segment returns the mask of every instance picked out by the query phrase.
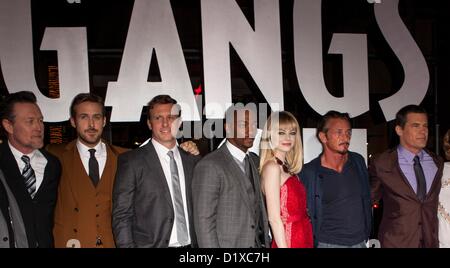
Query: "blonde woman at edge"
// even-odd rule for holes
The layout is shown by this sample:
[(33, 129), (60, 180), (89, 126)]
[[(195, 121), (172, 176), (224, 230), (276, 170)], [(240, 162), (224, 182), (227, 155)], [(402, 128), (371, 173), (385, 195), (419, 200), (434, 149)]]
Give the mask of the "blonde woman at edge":
[[(450, 248), (450, 162), (444, 162), (444, 168), (442, 178), (442, 184), (440, 193), (439, 197), (438, 210), (439, 232), (439, 244), (440, 248)], [(444, 137), (443, 147), (446, 159), (450, 161), (450, 128)]]
[(272, 248), (313, 248), (312, 227), (307, 213), (306, 198), (306, 190), (296, 174), (301, 170), (303, 158), (299, 124), (295, 118), (291, 113), (283, 111), (284, 112), (273, 112), (267, 121), (262, 134), (262, 138), (260, 146), (260, 163), (261, 183), (262, 191), (265, 195), (269, 221), (273, 237)]

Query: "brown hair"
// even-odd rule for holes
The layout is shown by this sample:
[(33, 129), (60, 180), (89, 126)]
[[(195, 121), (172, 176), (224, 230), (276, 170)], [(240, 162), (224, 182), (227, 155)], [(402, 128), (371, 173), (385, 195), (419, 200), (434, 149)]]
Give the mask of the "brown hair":
[(1, 104), (0, 115), (0, 120), (6, 119), (12, 122), (14, 121), (15, 117), (14, 112), (13, 114), (14, 106), (17, 103), (27, 103), (36, 104), (37, 106), (37, 101), (36, 97), (34, 93), (30, 91), (20, 91), (18, 92), (12, 93), (7, 96)]
[(326, 113), (326, 114), (322, 116), (322, 118), (318, 121), (316, 129), (316, 137), (320, 142), (319, 133), (322, 132), (326, 134), (328, 131), (328, 122), (332, 119), (340, 119), (345, 120), (349, 123), (350, 127), (351, 125), (350, 117), (348, 113), (342, 113), (337, 111), (331, 110)]
[(427, 117), (428, 115), (425, 109), (417, 105), (407, 105), (399, 110), (396, 115), (395, 122), (395, 126), (399, 126), (403, 129), (404, 128), (407, 121), (407, 115), (411, 113), (425, 114)]
[(92, 93), (81, 93), (77, 95), (76, 95), (72, 101), (70, 108), (70, 114), (72, 118), (76, 118), (76, 114), (75, 107), (78, 105), (82, 103), (87, 102), (97, 103), (101, 105), (102, 109), (103, 116), (107, 115), (106, 114), (103, 98), (99, 96)]
[[(154, 107), (155, 105), (160, 104), (171, 104), (176, 105), (177, 103), (177, 101), (170, 96), (168, 95), (157, 95), (148, 102), (148, 113), (147, 118), (150, 119), (150, 112)], [(179, 116), (181, 116), (181, 109), (179, 109)], [(179, 106), (178, 108), (180, 108)]]

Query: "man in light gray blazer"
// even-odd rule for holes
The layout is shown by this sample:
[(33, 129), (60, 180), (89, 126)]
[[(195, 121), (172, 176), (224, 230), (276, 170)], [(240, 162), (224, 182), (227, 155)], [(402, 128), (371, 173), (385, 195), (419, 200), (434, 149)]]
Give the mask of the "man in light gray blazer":
[(19, 248), (28, 248), (28, 242), (27, 238), (24, 224), (20, 210), (15, 198), (8, 185), (6, 182), (3, 172), (0, 169), (0, 248), (10, 248), (14, 247)]
[(192, 186), (194, 210), (194, 224), (199, 247), (212, 248), (234, 248), (269, 247), (270, 239), (268, 235), (269, 231), (267, 216), (260, 188), (260, 183), (258, 170), (259, 160), (255, 154), (247, 152), (252, 145), (256, 131), (256, 111), (242, 107), (237, 106), (227, 109), (225, 128), (227, 135), (227, 142), (217, 150), (204, 157), (196, 166)]
[(181, 123), (179, 107), (174, 99), (167, 95), (158, 95), (151, 100), (148, 105), (148, 125), (152, 132), (152, 140), (142, 147), (122, 154), (118, 158), (118, 163), (113, 192), (112, 226), (117, 247), (138, 247), (142, 248), (159, 247), (196, 247), (195, 233), (193, 227), (191, 197), (191, 184), (194, 166), (198, 158), (179, 149), (174, 135)]

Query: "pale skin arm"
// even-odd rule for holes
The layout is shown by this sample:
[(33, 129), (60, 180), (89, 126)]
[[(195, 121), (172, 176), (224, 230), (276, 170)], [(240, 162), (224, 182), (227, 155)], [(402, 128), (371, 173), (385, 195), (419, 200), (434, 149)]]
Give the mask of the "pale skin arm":
[(279, 165), (274, 162), (268, 162), (263, 168), (261, 175), (262, 181), (261, 185), (263, 193), (265, 193), (266, 203), (268, 214), (269, 223), (271, 227), (273, 237), (276, 243), (279, 248), (286, 248), (288, 247), (285, 235), (285, 231), (280, 212), (280, 205), (281, 171)]

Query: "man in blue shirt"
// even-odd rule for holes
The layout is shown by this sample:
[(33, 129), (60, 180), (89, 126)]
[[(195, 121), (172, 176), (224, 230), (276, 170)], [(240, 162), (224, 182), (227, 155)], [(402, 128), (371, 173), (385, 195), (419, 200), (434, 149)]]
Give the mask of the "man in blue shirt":
[(369, 182), (366, 164), (362, 156), (348, 150), (351, 138), (351, 127), (349, 115), (335, 111), (328, 111), (319, 122), (317, 128), (317, 137), (322, 144), (323, 150), (319, 156), (304, 166), (300, 176), (306, 186), (308, 208), (312, 222), (315, 246), (321, 248), (366, 248), (366, 241), (369, 237), (372, 219), (370, 197)]

